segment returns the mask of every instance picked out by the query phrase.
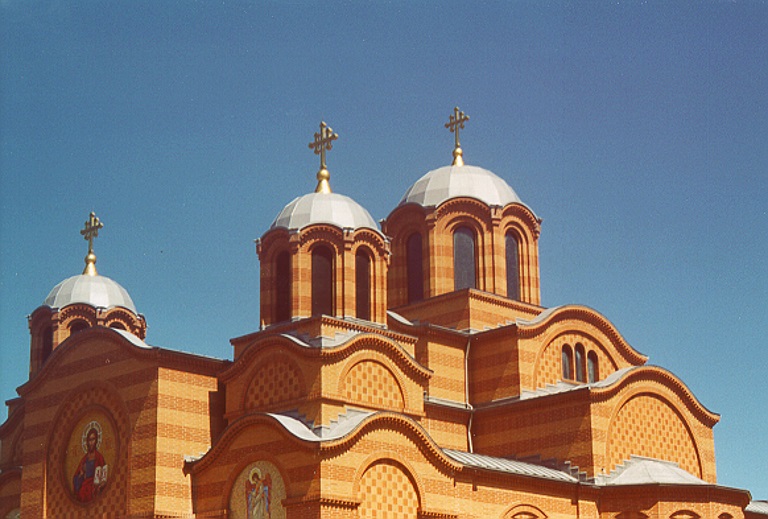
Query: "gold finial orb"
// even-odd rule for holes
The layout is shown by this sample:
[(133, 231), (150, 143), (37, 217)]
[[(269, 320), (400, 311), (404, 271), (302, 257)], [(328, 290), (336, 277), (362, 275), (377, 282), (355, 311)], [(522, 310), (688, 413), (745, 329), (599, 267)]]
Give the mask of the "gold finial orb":
[(329, 185), (330, 174), (327, 169), (324, 168), (319, 170), (316, 176), (318, 183), (315, 192), (320, 193), (331, 193), (330, 184)]

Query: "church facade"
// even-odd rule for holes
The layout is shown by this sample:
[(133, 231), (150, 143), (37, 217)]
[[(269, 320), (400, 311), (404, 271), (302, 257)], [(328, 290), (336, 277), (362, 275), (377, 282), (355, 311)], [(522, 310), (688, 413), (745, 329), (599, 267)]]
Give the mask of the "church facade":
[(465, 164), (458, 136), (468, 117), (456, 108), (446, 125), (455, 138), (452, 164), (430, 171), (412, 185), (381, 226), (356, 201), (332, 191), (325, 156), (337, 136), (323, 122), (310, 145), (320, 157), (317, 189), (288, 203), (257, 243), (261, 280), (260, 329), (232, 340), (233, 360), (215, 359), (145, 344), (146, 321), (121, 285), (97, 272), (93, 241), (102, 225), (92, 213), (81, 234), (90, 242), (85, 271), (58, 284), (30, 317), (30, 372), (0, 429), (0, 518), (142, 517), (504, 519), (585, 518), (753, 519), (768, 516), (768, 504), (752, 501), (748, 491), (717, 485), (713, 429), (718, 420), (673, 373), (648, 362), (602, 314), (577, 304), (544, 309), (540, 304), (538, 245), (541, 221), (502, 178), (485, 169)]

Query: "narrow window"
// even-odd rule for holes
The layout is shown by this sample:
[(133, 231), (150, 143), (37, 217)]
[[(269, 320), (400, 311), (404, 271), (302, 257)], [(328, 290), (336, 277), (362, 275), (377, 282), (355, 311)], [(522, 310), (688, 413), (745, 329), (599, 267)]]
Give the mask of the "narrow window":
[(572, 369), (573, 361), (573, 356), (571, 348), (568, 344), (565, 344), (562, 349), (562, 378), (565, 380), (573, 380), (573, 373)]
[(507, 293), (508, 298), (516, 300), (520, 300), (520, 286), (518, 241), (512, 232), (508, 232), (505, 237), (506, 259)]
[(465, 227), (458, 227), (454, 233), (454, 290), (459, 290), (467, 288), (476, 288), (475, 238), (474, 233), (469, 229)]
[(356, 280), (356, 316), (361, 319), (370, 320), (371, 315), (370, 306), (370, 301), (371, 297), (370, 290), (371, 285), (370, 268), (370, 257), (362, 250), (358, 250), (355, 260)]
[(597, 381), (599, 376), (598, 367), (598, 361), (596, 353), (594, 351), (590, 351), (587, 356), (587, 360), (588, 382), (593, 383)]
[(578, 343), (575, 348), (575, 360), (576, 380), (580, 382), (585, 382), (585, 364), (584, 347), (582, 344)]
[(418, 233), (414, 233), (407, 238), (406, 249), (407, 287), (408, 303), (419, 301), (423, 299), (424, 295), (423, 264), (422, 236)]
[(88, 323), (82, 320), (77, 320), (73, 322), (69, 325), (70, 335), (72, 335), (88, 328)]
[(333, 259), (331, 251), (325, 247), (316, 247), (312, 253), (312, 315), (324, 314), (329, 315), (333, 315)]
[(289, 320), (291, 316), (291, 296), (290, 255), (286, 250), (277, 255), (275, 263), (275, 322), (281, 322)]
[(42, 338), (42, 360), (45, 361), (52, 352), (53, 346), (53, 331), (52, 327), (48, 326), (43, 330), (41, 340)]

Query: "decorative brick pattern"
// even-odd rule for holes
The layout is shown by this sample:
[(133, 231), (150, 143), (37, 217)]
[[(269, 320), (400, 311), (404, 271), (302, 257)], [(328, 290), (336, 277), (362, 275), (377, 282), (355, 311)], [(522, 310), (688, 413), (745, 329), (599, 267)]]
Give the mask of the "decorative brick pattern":
[(386, 462), (380, 462), (369, 468), (363, 476), (360, 484), (361, 504), (359, 508), (359, 519), (417, 519), (418, 497), (412, 483), (406, 474), (397, 465)]
[(304, 385), (301, 373), (295, 364), (286, 359), (276, 359), (264, 363), (257, 371), (247, 390), (245, 398), (245, 409), (262, 409), (267, 408), (279, 402), (295, 400), (302, 397), (305, 393)]
[(667, 402), (653, 395), (642, 395), (633, 398), (626, 402), (616, 416), (610, 429), (609, 444), (609, 470), (628, 459), (631, 454), (656, 458), (677, 462), (681, 468), (698, 477), (702, 477), (697, 451), (692, 438), (683, 421)]
[(391, 371), (378, 362), (364, 361), (357, 364), (350, 369), (344, 381), (344, 395), (348, 400), (365, 405), (369, 405), (376, 408), (400, 410), (404, 409), (404, 400), (401, 388)]

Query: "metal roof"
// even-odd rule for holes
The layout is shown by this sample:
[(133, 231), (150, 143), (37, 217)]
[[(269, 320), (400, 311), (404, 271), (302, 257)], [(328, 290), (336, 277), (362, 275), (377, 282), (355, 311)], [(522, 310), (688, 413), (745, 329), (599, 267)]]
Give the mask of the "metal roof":
[(134, 304), (129, 294), (123, 287), (113, 280), (107, 277), (99, 275), (94, 276), (88, 275), (77, 275), (64, 280), (53, 288), (42, 304), (54, 308), (62, 308), (71, 304), (80, 303), (87, 304), (97, 308), (123, 307), (136, 314), (138, 313)]
[(678, 464), (674, 462), (632, 455), (629, 460), (618, 466), (610, 474), (595, 477), (596, 484), (606, 486), (640, 485), (651, 484), (684, 485), (708, 485), (708, 483), (680, 468)]
[(378, 225), (367, 210), (349, 197), (335, 193), (318, 193), (314, 192), (298, 197), (285, 206), (275, 219), (270, 228), (286, 228), (290, 230), (298, 230), (309, 225), (321, 223), (333, 225), (343, 229), (348, 228), (354, 229), (363, 228), (368, 228), (379, 231)]
[(488, 170), (474, 166), (465, 165), (463, 166), (446, 166), (430, 171), (414, 183), (406, 192), (400, 201), (400, 205), (415, 203), (425, 207), (436, 206), (451, 198), (466, 197), (477, 199), (491, 206), (505, 206), (511, 203), (523, 203), (515, 192), (502, 178)]
[(526, 476), (543, 478), (552, 480), (568, 482), (578, 482), (577, 478), (565, 472), (547, 467), (521, 461), (484, 455), (449, 449), (442, 450), (447, 456), (464, 465), (471, 467)]

